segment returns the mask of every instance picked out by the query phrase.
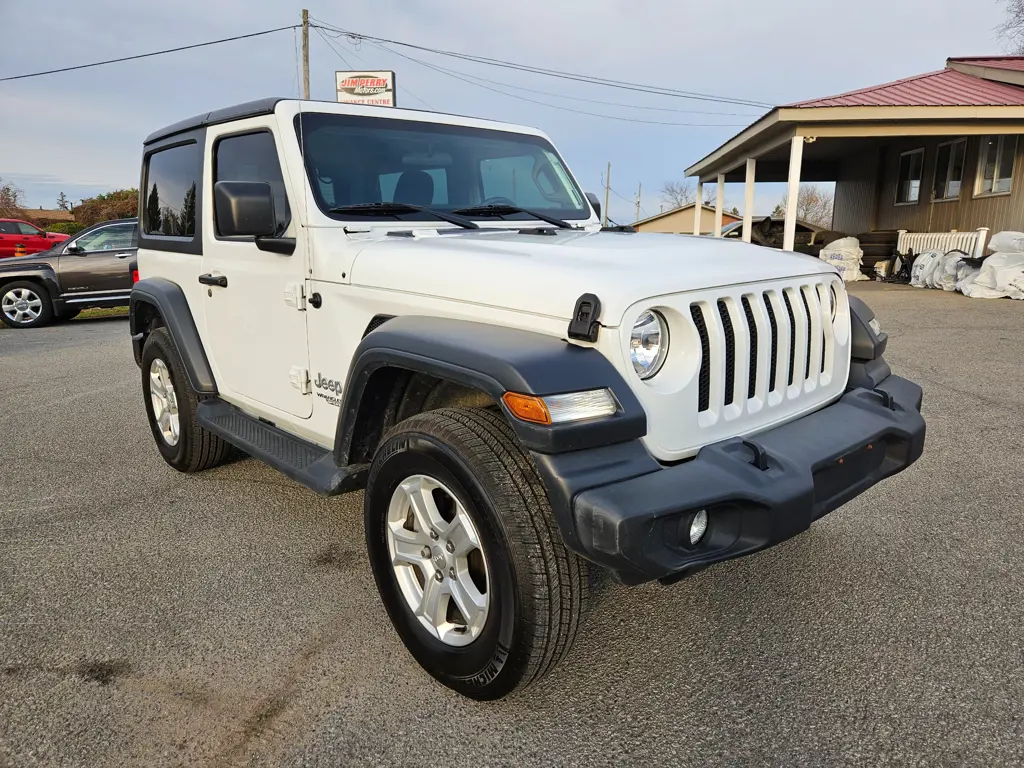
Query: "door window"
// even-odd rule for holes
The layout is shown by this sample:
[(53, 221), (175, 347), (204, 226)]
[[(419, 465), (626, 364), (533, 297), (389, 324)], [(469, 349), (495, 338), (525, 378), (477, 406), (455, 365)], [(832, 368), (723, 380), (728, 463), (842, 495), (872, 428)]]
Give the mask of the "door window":
[(219, 140), (215, 147), (215, 181), (256, 181), (269, 183), (274, 197), (274, 207), (277, 220), (277, 234), (283, 233), (290, 223), (290, 211), (282, 173), (273, 136), (268, 132), (262, 132), (226, 137)]
[(24, 222), (17, 222), (15, 226), (19, 229), (20, 234), (30, 236), (38, 236), (43, 234), (43, 232), (34, 226)]
[(74, 244), (84, 252), (93, 252), (132, 248), (136, 226), (133, 222), (125, 224), (118, 224), (100, 228), (79, 237)]
[(898, 174), (896, 201), (897, 205), (917, 203), (919, 201), (924, 155), (924, 148), (901, 153)]
[(20, 233), (18, 228), (16, 222), (0, 221), (0, 234), (5, 235), (16, 235)]
[(197, 179), (201, 176), (201, 159), (198, 145), (194, 142), (155, 152), (149, 156), (146, 166), (146, 188), (143, 220), (144, 232), (148, 235), (160, 235), (192, 238), (195, 233)]

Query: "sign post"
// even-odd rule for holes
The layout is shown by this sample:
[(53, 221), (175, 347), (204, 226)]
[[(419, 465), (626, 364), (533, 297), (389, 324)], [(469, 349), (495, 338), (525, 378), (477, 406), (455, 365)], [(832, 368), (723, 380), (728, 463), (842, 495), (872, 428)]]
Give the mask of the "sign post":
[(366, 105), (392, 107), (396, 107), (396, 86), (395, 73), (391, 71), (336, 71), (336, 81), (337, 101), (341, 103), (361, 104)]

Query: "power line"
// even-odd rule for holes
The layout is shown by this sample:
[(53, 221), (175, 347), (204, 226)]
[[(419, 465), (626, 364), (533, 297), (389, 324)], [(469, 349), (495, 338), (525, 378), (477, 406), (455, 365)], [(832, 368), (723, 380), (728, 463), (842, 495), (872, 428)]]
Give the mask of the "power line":
[[(406, 57), (425, 66), (432, 66), (438, 70), (451, 75), (458, 75), (490, 84), (557, 98), (604, 105), (621, 107), (629, 109), (639, 109), (686, 114), (703, 114), (721, 116), (757, 117), (757, 114), (683, 109), (631, 104), (593, 99), (552, 92), (533, 89), (504, 82), (493, 80), (457, 70), (450, 69), (436, 64), (430, 65), (420, 60)], [(396, 55), (402, 55), (397, 52), (378, 44), (380, 48)]]
[[(324, 34), (318, 26), (310, 25), (314, 28), (331, 50), (335, 52), (341, 60), (350, 70), (353, 69), (346, 59), (342, 55), (339, 51)], [(425, 106), (429, 110), (435, 110), (432, 106), (403, 85), (402, 91), (412, 97), (417, 101)], [(367, 62), (356, 54), (350, 51), (350, 54), (367, 65)]]
[(464, 53), (431, 48), (410, 43), (362, 34), (330, 25), (319, 19), (314, 19), (329, 30), (345, 35), (352, 39), (400, 46), (488, 65), (506, 68), (597, 85), (688, 99), (702, 100), (762, 108), (771, 108), (769, 104), (756, 101), (648, 85), (532, 66), (504, 60)]
[(242, 35), (173, 48), (86, 64), (38, 72), (0, 78), (0, 82), (17, 80), (83, 69), (145, 58), (208, 46), (234, 41), (266, 35), (294, 28), (299, 25), (290, 25), (273, 29)]
[(746, 124), (723, 124), (685, 123), (666, 121), (657, 121), (617, 116), (590, 112), (529, 98), (495, 88), (445, 70), (432, 64), (393, 50), (382, 44), (370, 41), (383, 50), (458, 80), (505, 96), (522, 100), (527, 102), (581, 115), (634, 123), (683, 127), (742, 127)]

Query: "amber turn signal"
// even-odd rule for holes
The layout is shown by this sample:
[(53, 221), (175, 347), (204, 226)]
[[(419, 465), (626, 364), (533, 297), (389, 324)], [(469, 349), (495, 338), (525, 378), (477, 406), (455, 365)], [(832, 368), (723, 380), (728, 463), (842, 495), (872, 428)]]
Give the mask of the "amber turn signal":
[(550, 414), (546, 405), (540, 397), (510, 392), (506, 392), (502, 398), (505, 405), (514, 416), (523, 421), (548, 425), (552, 423)]

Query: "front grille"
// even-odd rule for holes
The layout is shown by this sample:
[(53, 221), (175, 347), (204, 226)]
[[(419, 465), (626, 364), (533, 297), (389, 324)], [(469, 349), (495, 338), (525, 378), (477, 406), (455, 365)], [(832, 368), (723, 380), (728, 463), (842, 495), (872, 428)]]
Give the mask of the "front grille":
[(747, 410), (746, 401), (760, 401), (762, 406), (750, 405), (751, 412), (765, 406), (774, 406), (785, 400), (792, 400), (814, 390), (821, 376), (831, 372), (834, 342), (828, 299), (829, 284), (808, 283), (750, 294), (724, 295), (691, 303), (689, 309), (700, 346), (700, 361), (697, 412), (718, 412), (721, 407), (738, 405)]

